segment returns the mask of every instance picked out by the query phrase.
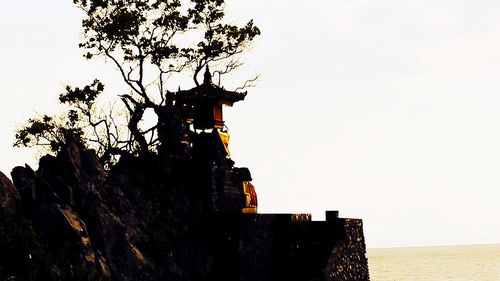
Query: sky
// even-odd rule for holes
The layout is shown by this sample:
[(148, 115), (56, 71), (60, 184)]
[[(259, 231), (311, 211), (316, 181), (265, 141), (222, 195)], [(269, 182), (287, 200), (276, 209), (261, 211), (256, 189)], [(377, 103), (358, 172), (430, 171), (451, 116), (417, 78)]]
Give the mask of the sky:
[[(246, 100), (227, 110), (224, 118), (231, 131), (231, 153), (237, 165), (250, 167), (259, 198), (259, 212), (268, 213), (306, 212), (313, 214), (313, 219), (323, 219), (325, 210), (339, 210), (342, 217), (363, 218), (367, 247), (500, 243), (500, 224), (496, 216), (500, 211), (500, 68), (500, 2), (464, 0), (419, 1), (377, 0), (227, 0), (228, 19), (235, 23), (253, 19), (263, 32), (244, 58), (246, 63), (240, 75), (260, 74), (261, 78), (256, 87), (250, 89)], [(0, 94), (3, 100), (0, 104), (0, 170), (8, 175), (14, 166), (26, 163), (36, 167), (36, 151), (12, 147), (15, 129), (33, 115), (60, 111), (56, 98), (66, 84), (83, 85), (98, 77), (109, 85), (110, 95), (120, 90), (120, 80), (112, 66), (100, 60), (85, 61), (79, 48), (81, 15), (70, 1), (48, 1), (26, 0), (4, 2), (0, 11)]]

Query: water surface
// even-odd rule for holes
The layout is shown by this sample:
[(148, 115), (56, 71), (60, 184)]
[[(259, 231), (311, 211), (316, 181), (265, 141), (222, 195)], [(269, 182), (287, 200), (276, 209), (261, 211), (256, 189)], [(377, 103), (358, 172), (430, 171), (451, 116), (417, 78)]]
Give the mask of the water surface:
[(492, 245), (443, 246), (435, 247), (396, 248), (380, 249), (368, 249), (367, 253), (368, 257), (371, 281), (500, 281), (500, 244)]

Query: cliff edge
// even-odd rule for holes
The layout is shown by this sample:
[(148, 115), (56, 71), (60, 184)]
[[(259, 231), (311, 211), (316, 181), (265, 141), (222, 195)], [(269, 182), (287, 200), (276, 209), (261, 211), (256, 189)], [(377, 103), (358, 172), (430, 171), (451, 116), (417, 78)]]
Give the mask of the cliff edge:
[(204, 209), (204, 200), (196, 190), (196, 163), (188, 159), (180, 158), (163, 159), (157, 158), (122, 157), (118, 163), (108, 171), (104, 169), (93, 151), (79, 148), (75, 145), (67, 145), (55, 156), (47, 155), (41, 158), (36, 172), (28, 166), (14, 168), (11, 173), (12, 181), (0, 172), (0, 280), (240, 280), (244, 281), (283, 280), (369, 280), (363, 233), (361, 220), (338, 218), (334, 212), (328, 213), (326, 222), (313, 222), (308, 215), (235, 214), (231, 215), (212, 214)]

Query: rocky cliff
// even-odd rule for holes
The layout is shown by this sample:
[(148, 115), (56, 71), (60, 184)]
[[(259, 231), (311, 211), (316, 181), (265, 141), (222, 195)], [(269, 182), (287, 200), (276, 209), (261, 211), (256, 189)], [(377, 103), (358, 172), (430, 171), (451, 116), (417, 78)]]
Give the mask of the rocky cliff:
[[(240, 276), (246, 271), (252, 271), (253, 265), (248, 263), (244, 267), (238, 261), (262, 255), (262, 249), (240, 248), (256, 241), (251, 227), (260, 228), (259, 224), (245, 223), (251, 217), (213, 220), (203, 209), (203, 201), (196, 189), (195, 165), (189, 159), (179, 158), (161, 159), (157, 157), (141, 158), (124, 156), (111, 170), (105, 170), (92, 150), (80, 149), (74, 145), (67, 145), (55, 156), (46, 155), (40, 159), (39, 168), (35, 172), (30, 166), (16, 167), (11, 172), (12, 181), (0, 172), (0, 280), (197, 280), (255, 280), (248, 277), (259, 273), (253, 272)], [(364, 244), (362, 228), (356, 221), (342, 220), (328, 226), (331, 236), (326, 244), (322, 242), (316, 245), (327, 245), (323, 252), (328, 263), (328, 272), (319, 272), (328, 280), (368, 280), (367, 262), (364, 253)], [(254, 231), (256, 235), (270, 236), (265, 231), (274, 232), (276, 227), (266, 223), (274, 229)], [(257, 244), (275, 242), (259, 240)], [(276, 257), (288, 252), (279, 252)], [(270, 219), (262, 217), (263, 222)]]
[[(0, 260), (0, 280), (79, 280), (158, 280), (163, 277), (175, 280), (189, 280), (183, 269), (189, 257), (186, 239), (190, 230), (189, 223), (200, 212), (196, 211), (196, 198), (190, 198), (183, 185), (189, 186), (189, 178), (184, 173), (190, 171), (179, 161), (159, 163), (157, 159), (122, 158), (118, 164), (108, 172), (102, 167), (93, 151), (80, 149), (74, 145), (67, 145), (55, 156), (46, 155), (40, 159), (38, 171), (34, 171), (30, 166), (16, 167), (11, 171), (12, 183), (4, 174), (0, 174)], [(183, 184), (175, 184), (183, 174), (185, 179)], [(185, 171), (172, 177), (175, 168)]]

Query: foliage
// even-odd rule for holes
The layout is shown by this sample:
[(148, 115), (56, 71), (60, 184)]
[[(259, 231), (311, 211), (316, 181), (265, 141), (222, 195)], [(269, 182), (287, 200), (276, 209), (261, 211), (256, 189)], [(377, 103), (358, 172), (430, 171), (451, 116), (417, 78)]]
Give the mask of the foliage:
[[(242, 65), (237, 56), (261, 33), (251, 20), (241, 27), (224, 23), (225, 0), (74, 0), (75, 4), (84, 12), (83, 26), (83, 39), (79, 46), (85, 51), (85, 58), (103, 57), (117, 68), (120, 75), (130, 92), (118, 96), (126, 109), (126, 134), (122, 133), (111, 114), (96, 114), (96, 99), (105, 87), (97, 79), (91, 84), (82, 88), (67, 87), (65, 93), (60, 96), (60, 102), (69, 106), (68, 112), (61, 118), (65, 121), (59, 122), (53, 117), (45, 116), (28, 120), (28, 124), (17, 131), (15, 146), (49, 145), (52, 150), (58, 150), (63, 142), (72, 141), (82, 145), (94, 144), (105, 162), (114, 155), (135, 154), (167, 153), (176, 139), (176, 131), (179, 126), (179, 111), (172, 99), (170, 79), (177, 74), (188, 73), (192, 75), (194, 84), (199, 86), (200, 71), (209, 66), (220, 76), (229, 72)], [(156, 124), (146, 129), (141, 124), (148, 109), (156, 115)]]
[[(82, 23), (84, 35), (84, 40), (79, 46), (87, 51), (85, 57), (90, 58), (101, 55), (107, 57), (116, 64), (127, 84), (131, 87), (133, 91), (146, 100), (150, 97), (146, 91), (144, 81), (146, 68), (145, 64), (149, 63), (153, 65), (160, 79), (159, 86), (163, 86), (164, 77), (170, 73), (183, 71), (187, 65), (194, 69), (194, 82), (198, 83), (197, 76), (209, 63), (222, 61), (242, 52), (255, 37), (260, 34), (260, 30), (250, 21), (242, 27), (223, 23), (224, 13), (224, 0), (193, 0), (189, 1), (171, 0), (156, 0), (152, 1), (136, 0), (93, 1), (81, 0), (73, 1), (85, 12), (85, 18)], [(203, 33), (201, 37), (184, 44), (180, 41), (187, 33)]]
[(16, 139), (15, 146), (25, 146), (29, 147), (34, 146), (49, 146), (52, 151), (56, 151), (60, 149), (63, 144), (69, 142), (74, 142), (81, 145), (84, 144), (82, 128), (76, 126), (75, 119), (76, 119), (75, 112), (72, 111), (67, 114), (66, 122), (59, 122), (53, 117), (46, 115), (36, 118), (29, 119), (28, 124), (18, 130), (16, 134)]
[[(95, 108), (97, 98), (101, 95), (104, 90), (104, 86), (100, 81), (96, 79), (89, 85), (80, 88), (67, 86), (65, 90), (59, 97), (60, 103), (67, 106), (67, 112), (61, 116), (55, 117), (45, 115), (40, 117), (29, 119), (26, 125), (17, 130), (15, 146), (23, 146), (27, 147), (36, 146), (46, 146), (56, 153), (65, 143), (72, 142), (82, 147), (89, 146), (89, 143), (98, 143), (97, 147), (99, 155), (109, 155), (106, 151), (118, 146), (120, 143), (118, 129), (114, 124), (112, 115), (96, 114)], [(91, 139), (87, 136), (93, 136)]]

